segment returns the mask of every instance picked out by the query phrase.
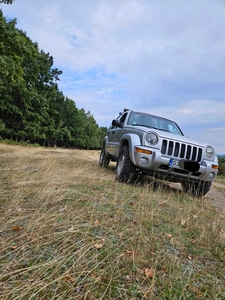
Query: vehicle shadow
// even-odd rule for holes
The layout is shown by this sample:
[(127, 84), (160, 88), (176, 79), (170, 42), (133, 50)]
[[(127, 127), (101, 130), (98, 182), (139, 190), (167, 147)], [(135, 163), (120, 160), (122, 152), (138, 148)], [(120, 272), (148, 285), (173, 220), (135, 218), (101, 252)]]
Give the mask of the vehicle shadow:
[[(129, 184), (134, 186), (141, 187), (148, 186), (149, 190), (166, 192), (169, 193), (175, 193), (182, 196), (183, 192), (181, 189), (179, 184), (167, 182), (153, 177), (145, 174), (140, 174), (134, 179), (131, 178), (126, 184)], [(115, 166), (109, 166), (107, 170), (115, 174), (116, 169)]]
[(140, 174), (137, 179), (133, 182), (129, 183), (132, 184), (135, 186), (148, 186), (150, 190), (156, 191), (160, 191), (169, 193), (184, 194), (178, 185), (177, 187), (175, 183), (169, 183), (165, 181), (146, 175)]

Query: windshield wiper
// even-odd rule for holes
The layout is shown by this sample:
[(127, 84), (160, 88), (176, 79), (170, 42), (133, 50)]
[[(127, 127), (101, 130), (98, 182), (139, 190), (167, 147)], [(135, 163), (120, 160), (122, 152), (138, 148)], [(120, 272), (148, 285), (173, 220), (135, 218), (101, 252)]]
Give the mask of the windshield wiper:
[(133, 126), (141, 126), (149, 128), (152, 128), (158, 130), (160, 129), (155, 127), (142, 124), (130, 124)]
[(171, 131), (164, 129), (160, 129), (159, 127), (159, 130), (172, 133)]

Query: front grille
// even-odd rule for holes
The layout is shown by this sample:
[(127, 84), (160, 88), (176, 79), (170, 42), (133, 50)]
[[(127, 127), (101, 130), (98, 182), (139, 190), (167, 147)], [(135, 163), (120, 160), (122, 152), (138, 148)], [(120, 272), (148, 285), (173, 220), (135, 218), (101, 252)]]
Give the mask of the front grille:
[(193, 160), (199, 162), (201, 162), (202, 156), (202, 148), (197, 147), (192, 145), (188, 145), (183, 143), (171, 141), (172, 140), (167, 140), (163, 139), (162, 144), (161, 153), (166, 155), (182, 159)]

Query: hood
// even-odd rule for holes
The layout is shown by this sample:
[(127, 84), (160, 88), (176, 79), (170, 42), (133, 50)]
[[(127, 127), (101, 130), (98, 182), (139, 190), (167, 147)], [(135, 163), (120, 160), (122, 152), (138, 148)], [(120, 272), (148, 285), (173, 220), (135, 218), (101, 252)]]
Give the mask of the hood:
[[(162, 139), (168, 139), (181, 142), (185, 142), (185, 143), (194, 145), (200, 147), (204, 148), (209, 144), (205, 144), (190, 138), (189, 137), (176, 134), (175, 134), (168, 132), (160, 130), (158, 130), (154, 129), (154, 132), (158, 134)], [(153, 132), (150, 130), (148, 130), (148, 132)]]

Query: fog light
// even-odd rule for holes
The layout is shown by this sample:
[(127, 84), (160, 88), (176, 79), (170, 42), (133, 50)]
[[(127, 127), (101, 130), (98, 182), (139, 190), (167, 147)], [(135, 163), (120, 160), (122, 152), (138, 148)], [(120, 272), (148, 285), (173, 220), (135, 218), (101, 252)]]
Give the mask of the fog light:
[(208, 177), (209, 179), (213, 179), (215, 176), (216, 175), (212, 172), (211, 172)]
[(140, 157), (139, 163), (140, 161), (140, 165), (145, 166), (148, 164), (148, 159), (144, 157), (142, 157), (141, 159)]

